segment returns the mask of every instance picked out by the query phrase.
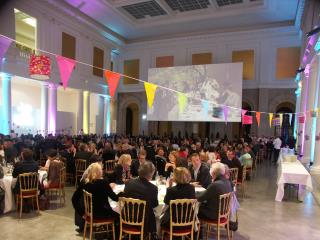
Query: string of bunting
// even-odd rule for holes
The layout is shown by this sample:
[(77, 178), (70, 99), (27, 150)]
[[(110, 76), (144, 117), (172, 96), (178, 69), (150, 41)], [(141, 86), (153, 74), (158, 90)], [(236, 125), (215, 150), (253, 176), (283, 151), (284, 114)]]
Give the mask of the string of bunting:
[[(144, 84), (148, 104), (149, 108), (152, 108), (156, 92), (158, 88), (177, 93), (179, 112), (183, 113), (187, 107), (188, 97), (185, 93), (159, 85), (154, 84), (149, 82), (120, 73), (115, 72), (86, 63), (72, 59), (67, 58), (51, 52), (40, 49), (36, 49), (37, 51), (55, 56), (58, 66), (62, 84), (64, 89), (66, 89), (76, 63), (79, 64), (98, 69), (103, 70), (109, 90), (110, 97), (114, 97), (117, 88), (121, 77), (129, 78)], [(308, 112), (310, 117), (314, 118), (320, 116), (320, 108), (310, 110), (305, 112), (287, 113), (280, 113), (278, 118), (274, 118), (274, 113), (259, 111), (248, 111), (237, 107), (224, 105), (220, 105), (215, 102), (205, 99), (196, 98), (192, 97), (192, 99), (201, 101), (203, 113), (208, 113), (209, 103), (213, 104), (222, 108), (223, 118), (227, 125), (229, 110), (232, 109), (241, 111), (242, 125), (251, 125), (253, 122), (253, 117), (245, 114), (250, 112), (255, 114), (257, 124), (260, 126), (261, 114), (267, 114), (269, 117), (269, 126), (282, 125), (284, 115), (288, 115), (290, 126), (291, 124), (293, 114), (298, 115), (298, 123), (304, 123)], [(0, 34), (0, 60), (4, 57), (12, 42), (15, 42), (23, 46), (24, 44), (16, 40)]]

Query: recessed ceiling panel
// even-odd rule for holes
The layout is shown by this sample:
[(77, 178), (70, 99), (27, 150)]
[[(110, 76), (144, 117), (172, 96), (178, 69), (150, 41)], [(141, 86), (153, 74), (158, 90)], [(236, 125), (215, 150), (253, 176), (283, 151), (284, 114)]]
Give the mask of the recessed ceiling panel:
[(166, 2), (173, 11), (177, 10), (181, 12), (190, 11), (208, 8), (208, 7), (210, 4), (209, 0), (165, 0)]
[(217, 4), (219, 7), (231, 5), (242, 3), (243, 3), (243, 0), (216, 0)]
[(156, 1), (152, 0), (152, 1), (141, 2), (139, 3), (123, 6), (121, 7), (132, 16), (137, 19), (142, 19), (146, 17), (147, 16), (153, 17), (158, 16), (165, 15), (167, 14), (165, 10), (161, 8), (161, 7)]

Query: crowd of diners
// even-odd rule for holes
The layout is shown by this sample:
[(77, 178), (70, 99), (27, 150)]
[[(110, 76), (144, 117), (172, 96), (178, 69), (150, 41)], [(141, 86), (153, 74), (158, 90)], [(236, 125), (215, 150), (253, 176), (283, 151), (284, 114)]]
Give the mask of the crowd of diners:
[[(122, 196), (145, 200), (147, 204), (145, 223), (145, 233), (156, 233), (156, 222), (153, 210), (158, 204), (158, 188), (149, 181), (159, 176), (168, 179), (169, 185), (163, 202), (168, 205), (171, 200), (187, 198), (199, 200), (200, 204), (198, 217), (215, 220), (218, 215), (218, 203), (219, 195), (233, 191), (233, 187), (229, 177), (228, 168), (238, 168), (238, 179), (241, 179), (243, 166), (252, 166), (260, 149), (265, 147), (267, 158), (271, 160), (273, 152), (278, 152), (274, 145), (284, 145), (284, 140), (263, 137), (259, 138), (251, 137), (241, 138), (230, 140), (226, 138), (190, 138), (146, 136), (131, 137), (115, 135), (111, 136), (83, 135), (71, 136), (63, 135), (42, 137), (42, 135), (23, 135), (18, 138), (13, 138), (9, 136), (0, 135), (0, 160), (2, 164), (13, 164), (13, 178), (18, 177), (22, 173), (39, 171), (39, 158), (46, 158), (45, 164), (40, 169), (48, 171), (48, 176), (41, 185), (44, 188), (56, 185), (59, 180), (58, 172), (62, 165), (60, 160), (63, 156), (67, 173), (75, 175), (75, 159), (85, 159), (88, 167), (78, 184), (78, 188), (73, 195), (72, 202), (75, 209), (75, 222), (78, 227), (77, 231), (82, 231), (84, 224), (82, 217), (84, 213), (82, 195), (83, 189), (93, 194), (93, 214), (95, 218), (113, 217), (117, 223), (120, 217), (109, 205), (108, 198), (117, 201)], [(105, 170), (106, 161), (118, 160), (113, 172), (107, 174)], [(161, 226), (169, 226), (169, 214), (168, 209), (161, 219)], [(112, 190), (116, 184), (125, 184), (124, 192), (116, 194)], [(200, 186), (207, 189), (199, 194), (195, 194), (195, 186)], [(14, 191), (19, 193), (19, 186), (15, 185)], [(289, 147), (294, 143), (288, 141)]]

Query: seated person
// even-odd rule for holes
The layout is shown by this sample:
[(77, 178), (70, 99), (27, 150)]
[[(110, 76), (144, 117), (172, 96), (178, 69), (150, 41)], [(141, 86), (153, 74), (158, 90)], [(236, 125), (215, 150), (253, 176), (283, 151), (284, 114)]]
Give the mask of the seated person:
[(146, 205), (144, 225), (144, 234), (152, 233), (152, 234), (156, 233), (156, 221), (153, 209), (158, 206), (158, 189), (155, 185), (150, 182), (151, 181), (155, 171), (155, 168), (152, 162), (147, 161), (143, 163), (139, 166), (138, 174), (139, 172), (139, 177), (134, 179), (129, 180), (125, 185), (124, 192), (124, 196), (126, 197), (144, 200), (146, 201)]
[(122, 154), (119, 159), (118, 162), (115, 167), (113, 173), (109, 174), (108, 177), (110, 182), (113, 183), (119, 184), (123, 184), (128, 180), (131, 178), (130, 167), (132, 162), (131, 155), (127, 154)]
[(43, 182), (44, 188), (48, 189), (49, 188), (58, 188), (60, 183), (60, 171), (64, 166), (62, 162), (55, 156), (53, 155), (57, 153), (56, 150), (52, 150), (50, 153), (50, 164), (48, 169), (48, 173), (47, 180), (46, 178)]
[(13, 190), (15, 194), (18, 194), (20, 191), (20, 187), (18, 175), (25, 173), (37, 173), (38, 171), (38, 164), (37, 162), (33, 160), (33, 154), (32, 150), (28, 149), (24, 149), (21, 155), (22, 159), (22, 161), (18, 162), (14, 167), (12, 175), (13, 178), (17, 178), (16, 184)]
[(193, 182), (199, 183), (202, 187), (207, 188), (208, 186), (211, 182), (211, 177), (209, 172), (209, 168), (203, 163), (201, 161), (198, 153), (194, 153), (191, 155), (191, 159), (192, 165), (189, 166), (189, 170), (191, 174), (192, 183)]
[(146, 160), (146, 156), (147, 154), (145, 150), (140, 150), (138, 155), (138, 159), (133, 160), (132, 164), (131, 165), (131, 174), (133, 177), (137, 177), (139, 174), (138, 175), (138, 170), (141, 164), (143, 164)]
[(66, 148), (60, 153), (62, 157), (64, 157), (66, 160), (66, 172), (71, 174), (74, 175), (75, 173), (75, 167), (74, 156), (76, 152), (76, 149), (72, 143), (68, 143), (67, 145), (66, 143)]
[(244, 150), (243, 154), (241, 155), (239, 159), (242, 165), (247, 167), (251, 168), (253, 163), (253, 159), (249, 153), (250, 149), (247, 147), (245, 147)]
[(177, 151), (171, 151), (168, 156), (169, 162), (166, 163), (164, 169), (164, 173), (163, 177), (164, 176), (167, 178), (169, 178), (171, 174), (172, 174), (174, 170), (177, 166), (176, 167), (177, 161)]
[(225, 173), (225, 166), (221, 163), (218, 162), (211, 165), (211, 174), (213, 181), (204, 192), (202, 192), (197, 196), (197, 200), (201, 203), (199, 209), (198, 216), (200, 219), (204, 219), (217, 220), (219, 213), (219, 196), (226, 193), (232, 192), (232, 187), (229, 180), (224, 177)]
[(47, 160), (44, 167), (41, 168), (41, 170), (43, 170), (48, 171), (51, 163), (52, 162), (55, 160), (59, 160), (57, 158), (57, 151), (54, 149), (50, 149), (46, 152), (48, 153), (46, 154), (48, 159)]
[(168, 206), (167, 207), (163, 216), (161, 219), (161, 226), (167, 228), (170, 226), (170, 202), (171, 200), (182, 199), (195, 199), (195, 188), (194, 186), (190, 184), (191, 178), (191, 177), (190, 173), (188, 169), (183, 167), (177, 167), (173, 172), (173, 181), (177, 184), (176, 186), (167, 188), (167, 191), (164, 199), (164, 203)]
[(159, 176), (164, 176), (165, 171), (164, 171), (166, 163), (167, 163), (167, 159), (164, 157), (164, 153), (165, 153), (163, 148), (161, 147), (160, 146), (157, 150), (157, 156), (156, 154), (155, 158), (157, 169)]
[[(93, 154), (90, 158), (89, 161), (92, 163), (90, 164), (95, 163), (99, 163), (103, 169), (103, 162), (102, 158), (101, 158), (97, 155)], [(87, 177), (88, 173), (88, 171), (89, 167), (88, 167), (83, 174), (80, 180), (81, 183), (82, 181), (82, 184)]]
[(238, 180), (240, 181), (242, 177), (242, 169), (241, 163), (237, 157), (236, 158), (235, 153), (233, 149), (231, 148), (230, 147), (227, 151), (226, 158), (222, 159), (222, 161), (221, 162), (226, 165), (230, 168), (238, 168)]
[(89, 151), (88, 145), (84, 143), (81, 143), (79, 147), (79, 151), (76, 152), (74, 158), (75, 159), (82, 159), (87, 161), (87, 166), (91, 165), (90, 164), (89, 160), (90, 158), (93, 154), (90, 152)]

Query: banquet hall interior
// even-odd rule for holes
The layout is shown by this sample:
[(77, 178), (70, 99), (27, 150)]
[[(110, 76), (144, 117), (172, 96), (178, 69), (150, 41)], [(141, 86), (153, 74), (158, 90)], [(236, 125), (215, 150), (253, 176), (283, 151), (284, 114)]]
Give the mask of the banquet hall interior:
[(271, 239), (312, 240), (320, 239), (320, 0), (1, 0), (0, 5), (0, 240), (27, 239), (204, 239), (267, 240)]

